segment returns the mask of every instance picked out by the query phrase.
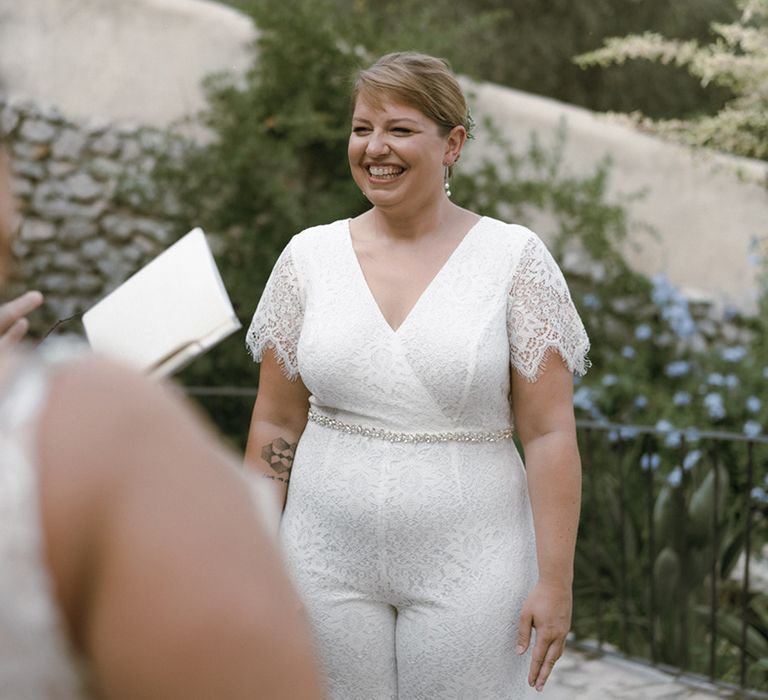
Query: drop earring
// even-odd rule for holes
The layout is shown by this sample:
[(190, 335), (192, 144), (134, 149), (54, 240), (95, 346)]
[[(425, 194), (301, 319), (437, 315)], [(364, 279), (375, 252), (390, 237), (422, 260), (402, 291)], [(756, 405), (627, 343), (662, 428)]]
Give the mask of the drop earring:
[(444, 190), (447, 197), (451, 198), (450, 181), (449, 183), (450, 177), (450, 166), (445, 165), (444, 174)]

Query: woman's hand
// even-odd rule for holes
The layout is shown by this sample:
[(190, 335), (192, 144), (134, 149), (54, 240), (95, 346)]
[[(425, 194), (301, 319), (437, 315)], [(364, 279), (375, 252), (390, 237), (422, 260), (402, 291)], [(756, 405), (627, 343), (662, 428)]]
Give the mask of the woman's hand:
[(563, 653), (566, 636), (570, 629), (572, 608), (572, 590), (569, 584), (555, 584), (539, 581), (528, 596), (522, 610), (519, 624), (517, 654), (524, 654), (530, 643), (532, 628), (537, 630), (528, 679), (529, 685), (538, 691), (542, 690), (556, 662)]
[(24, 336), (28, 329), (28, 320), (24, 317), (43, 303), (43, 295), (37, 291), (29, 291), (12, 300), (0, 305), (0, 351), (5, 351), (17, 344)]

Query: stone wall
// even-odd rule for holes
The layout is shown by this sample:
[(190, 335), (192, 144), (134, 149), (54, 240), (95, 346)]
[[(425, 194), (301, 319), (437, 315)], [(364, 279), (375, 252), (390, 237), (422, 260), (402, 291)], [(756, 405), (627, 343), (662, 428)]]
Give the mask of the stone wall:
[[(39, 333), (56, 321), (85, 310), (106, 293), (118, 285), (171, 241), (173, 228), (169, 218), (146, 215), (137, 199), (126, 194), (126, 184), (151, 168), (157, 155), (168, 143), (161, 131), (134, 125), (91, 121), (77, 122), (67, 118), (56, 109), (8, 99), (0, 95), (0, 130), (8, 144), (13, 158), (14, 188), (19, 204), (21, 223), (14, 245), (19, 276), (11, 292), (23, 287), (40, 289), (46, 296), (44, 308), (32, 317), (33, 331)], [(75, 323), (67, 325), (67, 330), (79, 330)]]

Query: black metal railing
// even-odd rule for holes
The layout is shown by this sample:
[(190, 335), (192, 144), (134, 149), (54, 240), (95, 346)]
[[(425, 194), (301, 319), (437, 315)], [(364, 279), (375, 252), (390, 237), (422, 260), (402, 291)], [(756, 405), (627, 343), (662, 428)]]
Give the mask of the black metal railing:
[(584, 504), (577, 553), (574, 629), (577, 638), (595, 640), (597, 647), (615, 648), (626, 654), (740, 690), (745, 697), (768, 697), (768, 591), (755, 577), (751, 568), (757, 555), (766, 567), (763, 550), (768, 544), (768, 438), (747, 436), (717, 431), (679, 430), (578, 421), (584, 473)]
[[(768, 580), (768, 564), (764, 550), (768, 544), (768, 439), (718, 431), (659, 429), (647, 426), (601, 423), (581, 420), (577, 422), (584, 473), (583, 508), (576, 556), (575, 599), (573, 628), (576, 644), (641, 660), (673, 672), (703, 678), (750, 698), (768, 698), (768, 592), (753, 571), (757, 556)], [(251, 388), (219, 387), (186, 387), (187, 392), (205, 404), (213, 400), (243, 412), (242, 423), (245, 427), (256, 391)], [(207, 405), (217, 423), (216, 407)]]

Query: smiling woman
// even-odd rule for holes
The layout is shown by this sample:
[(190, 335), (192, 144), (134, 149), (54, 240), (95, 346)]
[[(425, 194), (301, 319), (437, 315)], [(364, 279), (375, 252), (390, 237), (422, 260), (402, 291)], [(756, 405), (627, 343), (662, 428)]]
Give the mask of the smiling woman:
[[(353, 179), (372, 206), (362, 215), (309, 229), (293, 237), (276, 263), (247, 334), (250, 351), (262, 364), (246, 459), (288, 493), (280, 532), (285, 554), (309, 614), (332, 698), (520, 698), (527, 683), (541, 689), (561, 652), (570, 623), (573, 554), (579, 507), (580, 471), (572, 408), (572, 373), (585, 371), (588, 340), (558, 267), (532, 231), (463, 209), (449, 199), (448, 181), (472, 125), (460, 86), (444, 61), (419, 53), (388, 54), (358, 75), (353, 94), (348, 156)], [(290, 446), (290, 462), (270, 471), (269, 455)], [(512, 440), (512, 418), (526, 455), (525, 468)]]

